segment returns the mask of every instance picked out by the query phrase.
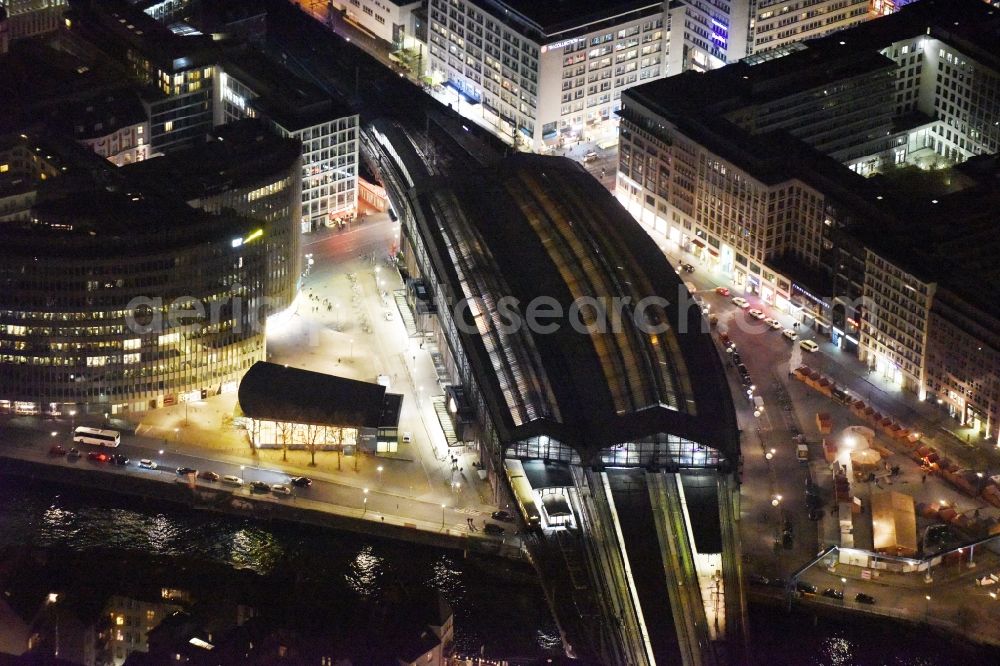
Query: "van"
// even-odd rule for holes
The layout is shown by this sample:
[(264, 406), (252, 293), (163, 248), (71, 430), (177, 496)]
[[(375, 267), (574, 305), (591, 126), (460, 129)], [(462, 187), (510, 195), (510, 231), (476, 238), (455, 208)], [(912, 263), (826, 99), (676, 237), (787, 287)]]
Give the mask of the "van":
[(809, 352), (815, 352), (819, 350), (819, 345), (812, 340), (803, 340), (799, 342), (801, 348)]
[(798, 334), (794, 330), (790, 329), (785, 329), (782, 333), (783, 336), (790, 341), (795, 342), (798, 338)]

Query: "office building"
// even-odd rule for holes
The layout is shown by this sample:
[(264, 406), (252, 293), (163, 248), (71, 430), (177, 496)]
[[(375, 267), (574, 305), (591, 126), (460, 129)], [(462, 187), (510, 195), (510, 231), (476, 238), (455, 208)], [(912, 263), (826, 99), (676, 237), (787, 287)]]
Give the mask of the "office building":
[[(973, 220), (959, 225), (958, 212), (946, 213), (945, 203), (977, 199), (984, 206), (985, 177), (962, 162), (1000, 150), (1000, 62), (993, 47), (1000, 34), (1000, 16), (979, 0), (923, 0), (886, 17), (810, 42), (780, 58), (757, 57), (705, 74), (686, 73), (627, 91), (624, 96), (617, 195), (637, 219), (699, 261), (725, 272), (738, 289), (754, 294), (778, 310), (789, 312), (865, 360), (887, 379), (921, 395), (940, 395), (937, 386), (950, 386), (952, 410), (963, 420), (978, 418), (985, 432), (996, 432), (989, 385), (960, 371), (961, 362), (945, 361), (951, 354), (929, 356), (938, 333), (947, 329), (932, 323), (957, 320), (936, 314), (950, 310), (966, 313), (964, 349), (989, 348), (990, 309), (949, 277), (899, 259), (884, 239), (914, 236), (915, 220), (923, 220), (924, 236), (932, 238), (954, 218), (955, 255), (981, 233)], [(903, 200), (906, 180), (911, 191), (928, 192), (928, 201), (910, 211), (889, 202)], [(927, 262), (939, 267), (942, 258), (935, 256)]]
[(391, 45), (395, 49), (415, 47), (416, 35), (415, 12), (419, 11), (424, 4), (423, 0), (335, 0), (329, 4), (339, 10), (348, 21), (360, 27), (366, 32)]
[[(298, 282), (299, 145), (266, 132), (239, 143), (232, 134), (222, 147), (211, 143), (187, 154), (191, 165), (219, 165), (219, 147), (231, 161), (229, 168), (180, 182), (171, 168), (171, 180), (153, 177), (156, 158), (118, 169), (86, 148), (66, 139), (44, 143), (27, 134), (7, 140), (0, 154), (0, 171), (17, 193), (29, 192), (27, 213), (6, 220), (0, 229), (0, 283), (0, 409), (26, 413), (58, 412), (71, 408), (97, 413), (138, 411), (236, 389), (239, 378), (253, 363), (263, 359), (266, 318), (290, 304)], [(228, 202), (227, 189), (239, 193), (245, 215), (212, 202)]]
[(667, 34), (663, 2), (653, 0), (609, 2), (545, 2), (477, 0), (430, 0), (428, 10), (428, 67), (434, 83), (444, 83), (455, 89), (455, 105), (461, 113), (481, 115), (502, 138), (538, 150), (579, 138), (614, 142), (621, 91), (639, 83), (658, 78), (666, 74)]
[(850, 27), (881, 15), (872, 0), (753, 0), (752, 40), (748, 52), (754, 54), (781, 48), (801, 41), (824, 36), (830, 33)]
[(303, 233), (356, 215), (358, 200), (358, 115), (344, 105), (337, 103), (317, 87), (293, 75), (255, 50), (247, 49), (227, 56), (220, 64), (214, 106), (215, 112), (214, 123), (218, 125), (242, 118), (255, 117), (267, 122), (279, 136), (300, 140), (302, 155), (302, 199), (300, 226)]

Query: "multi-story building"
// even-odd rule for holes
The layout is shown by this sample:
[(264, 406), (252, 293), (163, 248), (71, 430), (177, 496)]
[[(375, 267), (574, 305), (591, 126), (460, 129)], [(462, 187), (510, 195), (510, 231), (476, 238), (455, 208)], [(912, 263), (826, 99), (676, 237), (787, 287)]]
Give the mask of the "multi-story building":
[(664, 76), (667, 36), (663, 1), (655, 0), (610, 2), (540, 3), (521, 0), (430, 0), (428, 11), (428, 66), (432, 79), (454, 87), (459, 112), (479, 114), (504, 138), (538, 150), (577, 137), (614, 141), (621, 91), (637, 84)]
[(414, 13), (424, 5), (423, 0), (336, 0), (329, 3), (323, 3), (337, 8), (351, 22), (397, 49), (410, 47), (414, 45), (416, 30)]
[[(899, 259), (889, 239), (922, 236), (951, 247), (937, 232), (943, 221), (961, 218), (944, 205), (957, 189), (981, 197), (988, 179), (973, 169), (951, 169), (939, 183), (933, 182), (937, 168), (999, 150), (1000, 61), (991, 47), (1000, 31), (1000, 16), (979, 0), (923, 0), (889, 16), (811, 42), (779, 58), (758, 57), (705, 74), (686, 73), (624, 92), (617, 194), (637, 219), (699, 260), (730, 275), (735, 285), (778, 309), (791, 312), (869, 362), (873, 370), (921, 395), (938, 395), (938, 384), (962, 397), (962, 405), (950, 398), (955, 415), (993, 425), (991, 383), (964, 375), (930, 353), (940, 311), (979, 313), (965, 326), (969, 347), (990, 346), (981, 332), (989, 329), (990, 308), (974, 297), (975, 290), (956, 286), (956, 278)], [(906, 200), (896, 180), (917, 177), (907, 188), (928, 194), (910, 210), (895, 202)], [(953, 227), (955, 256), (979, 230), (971, 223)], [(930, 266), (942, 266), (943, 258), (920, 247)], [(928, 218), (919, 234), (911, 222), (918, 218)], [(977, 254), (986, 242), (977, 239), (972, 246)]]
[(872, 0), (753, 0), (751, 32), (752, 36), (749, 53), (758, 53), (783, 47), (797, 42), (822, 36), (838, 31), (879, 16)]
[[(297, 214), (299, 202), (300, 157), (297, 143), (266, 134), (259, 142), (256, 135), (236, 146), (235, 135), (220, 149), (230, 151), (228, 168), (205, 177), (206, 186), (195, 206), (181, 198), (176, 180), (153, 183), (134, 170), (155, 164), (155, 158), (119, 169), (69, 140), (42, 145), (26, 134), (3, 153), (0, 163), (37, 191), (26, 219), (6, 221), (0, 229), (0, 285), (0, 408), (24, 412), (58, 411), (67, 404), (92, 412), (142, 411), (182, 400), (235, 389), (243, 373), (255, 362), (264, 359), (266, 316), (287, 307), (295, 293), (298, 274)], [(212, 165), (216, 147), (211, 144), (190, 154), (193, 164)], [(245, 214), (238, 214), (234, 205), (212, 206), (213, 201), (233, 203), (226, 191), (237, 191)]]
[(739, 60), (747, 54), (751, 4), (754, 0), (685, 0), (665, 2), (669, 40), (667, 66), (667, 75), (673, 75), (687, 70), (708, 71)]
[(21, 39), (54, 32), (59, 29), (63, 13), (67, 8), (68, 0), (5, 0), (0, 6), (0, 54), (6, 53), (9, 43)]
[(62, 105), (56, 110), (47, 125), (53, 130), (64, 136), (71, 136), (79, 143), (91, 149), (117, 166), (121, 166), (144, 160), (150, 156), (149, 125), (145, 109), (135, 91), (123, 89), (94, 97), (79, 103), (75, 102)]
[(302, 198), (300, 226), (304, 233), (325, 224), (332, 224), (338, 219), (351, 217), (356, 213), (358, 200), (358, 115), (345, 106), (336, 103), (315, 86), (297, 77), (256, 51), (247, 50), (227, 57), (220, 65), (214, 104), (216, 125), (247, 117), (256, 117), (268, 122), (278, 135), (300, 140), (302, 156)]

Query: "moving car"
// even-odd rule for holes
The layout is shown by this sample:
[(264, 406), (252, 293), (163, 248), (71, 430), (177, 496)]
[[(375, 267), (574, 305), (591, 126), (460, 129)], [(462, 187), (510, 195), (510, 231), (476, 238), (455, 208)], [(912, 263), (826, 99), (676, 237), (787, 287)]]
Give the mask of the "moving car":
[(691, 273), (695, 272), (695, 268), (692, 264), (688, 263), (681, 263), (680, 267), (682, 271), (687, 273)]
[(288, 496), (292, 495), (292, 491), (287, 485), (279, 484), (275, 484), (270, 487), (271, 492), (277, 495)]
[(492, 513), (491, 516), (494, 520), (497, 520), (505, 522), (514, 522), (514, 518), (513, 515), (506, 511), (502, 510), (499, 510)]
[(266, 493), (270, 491), (270, 487), (268, 484), (261, 481), (255, 481), (250, 484), (251, 492), (256, 493)]
[(312, 485), (312, 480), (306, 477), (300, 476), (291, 479), (291, 485), (298, 487), (308, 487)]
[(715, 288), (715, 292), (724, 297), (730, 297), (730, 290), (726, 287), (720, 286)]
[(805, 350), (812, 353), (818, 351), (819, 345), (812, 340), (803, 340), (799, 342), (800, 347)]
[(158, 468), (157, 463), (149, 459), (140, 459), (138, 466), (142, 468), (154, 470)]
[(587, 163), (598, 160), (599, 155), (594, 151), (590, 151), (584, 155), (583, 160), (586, 164)]
[(232, 475), (226, 475), (222, 477), (221, 481), (224, 485), (235, 486), (241, 486), (245, 483), (242, 478)]
[(766, 318), (764, 321), (774, 330), (782, 330), (782, 324), (777, 320), (773, 318)]
[(833, 588), (825, 588), (821, 594), (822, 596), (833, 599), (839, 600), (843, 600), (844, 594), (842, 590), (838, 590)]
[(784, 337), (790, 341), (796, 341), (798, 338), (798, 334), (792, 329), (785, 329), (782, 333), (783, 337)]
[(749, 307), (749, 303), (746, 299), (737, 296), (732, 298), (731, 302), (741, 308), (745, 309)]
[(74, 459), (79, 457), (80, 453), (78, 449), (74, 447), (69, 450), (67, 454), (67, 458), (70, 458)]
[(49, 455), (56, 456), (66, 455), (67, 451), (63, 446), (59, 445), (53, 445), (49, 450)]
[(220, 479), (220, 475), (212, 471), (205, 470), (198, 474), (198, 478), (208, 481), (215, 482)]
[(122, 466), (126, 466), (129, 462), (129, 458), (124, 454), (113, 454), (112, 457), (112, 461), (115, 465)]
[(765, 319), (766, 316), (764, 312), (758, 309), (749, 309), (748, 314), (752, 317), (759, 320)]
[(102, 452), (89, 452), (87, 457), (91, 462), (105, 463), (109, 461), (110, 457), (106, 454)]
[(197, 474), (197, 470), (185, 466), (176, 468), (176, 472), (178, 476), (184, 476), (193, 474)]
[(858, 593), (855, 597), (856, 602), (870, 605), (874, 605), (876, 603), (875, 598), (867, 594), (863, 593)]
[(484, 527), (484, 533), (488, 535), (495, 536), (503, 536), (505, 532), (504, 528), (498, 525), (491, 523), (487, 523)]

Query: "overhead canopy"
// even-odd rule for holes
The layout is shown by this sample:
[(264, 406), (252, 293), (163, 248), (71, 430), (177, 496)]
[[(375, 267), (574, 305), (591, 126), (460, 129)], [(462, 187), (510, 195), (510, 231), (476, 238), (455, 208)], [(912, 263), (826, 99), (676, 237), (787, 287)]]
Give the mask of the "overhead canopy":
[(377, 428), (381, 426), (383, 413), (398, 415), (398, 411), (386, 406), (386, 399), (398, 397), (386, 394), (384, 386), (266, 362), (256, 362), (245, 375), (240, 384), (238, 394), (239, 404), (244, 414), (250, 418), (318, 425)]
[(561, 517), (566, 517), (572, 515), (572, 512), (565, 497), (560, 494), (548, 494), (542, 497), (542, 502), (547, 515), (552, 518)]

